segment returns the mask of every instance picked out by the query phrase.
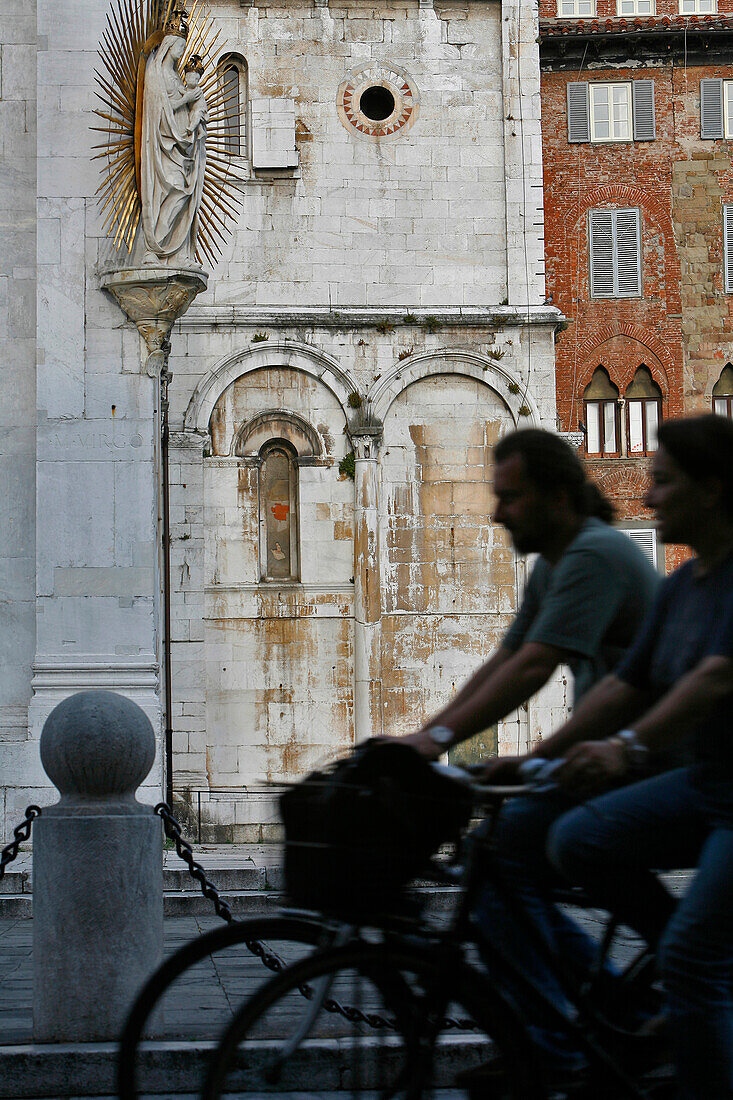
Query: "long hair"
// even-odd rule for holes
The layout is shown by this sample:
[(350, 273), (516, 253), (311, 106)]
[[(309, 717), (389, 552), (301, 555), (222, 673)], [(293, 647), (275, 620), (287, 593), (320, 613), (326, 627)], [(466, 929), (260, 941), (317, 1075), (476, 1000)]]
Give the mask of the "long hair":
[(596, 484), (587, 478), (584, 466), (574, 449), (556, 433), (536, 428), (527, 428), (512, 432), (501, 439), (494, 449), (495, 462), (501, 462), (516, 454), (522, 457), (527, 477), (541, 491), (554, 494), (558, 489), (565, 490), (572, 506), (579, 515), (596, 517), (608, 523), (614, 518), (614, 507)]
[(658, 428), (658, 442), (677, 465), (694, 481), (703, 482), (712, 479), (718, 480), (723, 490), (721, 504), (728, 516), (733, 517), (733, 422), (727, 418), (713, 413), (664, 421)]

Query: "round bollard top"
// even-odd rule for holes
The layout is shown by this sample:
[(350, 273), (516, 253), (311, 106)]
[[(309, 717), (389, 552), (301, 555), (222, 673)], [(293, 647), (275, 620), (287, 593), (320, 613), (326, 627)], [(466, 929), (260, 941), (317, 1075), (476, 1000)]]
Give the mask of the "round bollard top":
[(144, 711), (133, 701), (111, 691), (93, 690), (74, 694), (53, 708), (43, 727), (40, 743), (41, 761), (47, 774), (61, 794), (60, 806), (68, 809), (93, 805), (99, 810), (103, 801), (105, 808), (134, 812), (140, 808), (134, 793), (150, 771), (155, 757), (155, 739), (151, 723)]

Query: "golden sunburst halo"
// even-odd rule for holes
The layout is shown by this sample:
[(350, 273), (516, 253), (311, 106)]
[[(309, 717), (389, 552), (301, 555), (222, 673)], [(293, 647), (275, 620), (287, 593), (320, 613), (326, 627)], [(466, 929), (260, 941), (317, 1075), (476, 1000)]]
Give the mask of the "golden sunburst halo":
[(178, 66), (182, 74), (190, 57), (199, 57), (204, 66), (200, 84), (208, 109), (205, 168), (195, 258), (215, 263), (242, 205), (240, 172), (229, 151), (232, 122), (238, 120), (236, 93), (228, 92), (220, 81), (214, 57), (219, 34), (204, 0), (196, 0), (187, 14), (175, 0), (113, 0), (98, 52), (103, 68), (96, 70), (97, 95), (103, 106), (94, 112), (102, 124), (92, 128), (104, 136), (93, 159), (103, 159), (102, 182), (97, 190), (104, 221), (102, 230), (113, 238), (116, 250), (131, 251), (141, 219), (140, 164), (142, 82), (147, 58), (162, 39), (164, 25), (181, 12), (188, 27), (185, 52)]

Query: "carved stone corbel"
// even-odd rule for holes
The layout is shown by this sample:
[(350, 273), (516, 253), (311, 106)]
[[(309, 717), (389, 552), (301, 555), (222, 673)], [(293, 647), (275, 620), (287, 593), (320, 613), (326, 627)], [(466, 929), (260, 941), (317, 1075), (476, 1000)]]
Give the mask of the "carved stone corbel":
[(151, 377), (158, 377), (165, 364), (166, 356), (165, 343), (175, 321), (185, 313), (197, 295), (207, 288), (208, 275), (201, 269), (195, 268), (146, 267), (108, 272), (102, 276), (101, 285), (116, 301), (125, 314), (136, 326), (145, 343), (148, 353), (144, 364), (145, 372)]

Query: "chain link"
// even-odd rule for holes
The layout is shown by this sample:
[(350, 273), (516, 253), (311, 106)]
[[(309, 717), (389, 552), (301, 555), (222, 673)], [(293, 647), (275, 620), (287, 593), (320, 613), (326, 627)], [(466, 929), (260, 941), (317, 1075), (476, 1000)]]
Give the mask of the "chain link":
[[(166, 837), (174, 842), (177, 854), (187, 864), (190, 875), (199, 883), (203, 895), (213, 903), (216, 912), (226, 923), (232, 923), (234, 918), (229, 906), (206, 876), (205, 870), (194, 858), (192, 846), (183, 838), (180, 825), (165, 802), (155, 805), (155, 813), (161, 817)], [(327, 1012), (339, 1015), (351, 1022), (364, 1023), (374, 1029), (397, 1030), (394, 1021), (379, 1014), (365, 1012), (355, 1007), (341, 1004), (335, 998), (326, 998), (322, 1006)], [(288, 964), (260, 940), (246, 940), (245, 945), (250, 952), (261, 961), (266, 968), (275, 974), (287, 969)], [(477, 1026), (471, 1019), (455, 1019), (448, 1017), (443, 1020), (443, 1029), (477, 1030)], [(300, 993), (306, 1000), (312, 1000), (315, 991), (305, 982), (298, 987)]]
[(0, 879), (4, 875), (6, 866), (17, 857), (21, 843), (29, 839), (33, 820), (41, 815), (40, 807), (32, 805), (26, 808), (24, 820), (13, 831), (14, 839), (1, 850), (0, 857)]

